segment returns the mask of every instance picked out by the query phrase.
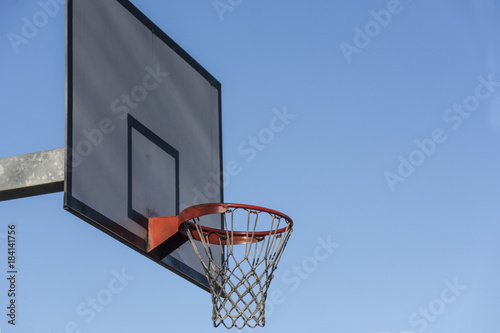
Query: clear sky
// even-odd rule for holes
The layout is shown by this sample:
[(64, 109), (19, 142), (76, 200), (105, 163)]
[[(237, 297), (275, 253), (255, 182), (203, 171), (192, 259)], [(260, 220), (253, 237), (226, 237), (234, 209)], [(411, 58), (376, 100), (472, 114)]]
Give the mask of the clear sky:
[[(429, 333), (500, 333), (500, 40), (500, 0), (273, 1), (225, 0), (160, 1), (135, 0), (131, 1), (222, 83), (224, 161), (238, 160), (243, 171), (229, 180), (225, 190), (226, 201), (262, 205), (282, 211), (295, 219), (295, 229), (273, 280), (267, 307), (267, 325), (256, 332)], [(103, 332), (212, 332), (210, 295), (63, 210), (63, 193), (0, 202), (0, 295), (0, 332), (32, 333)], [(42, 16), (43, 4), (60, 0), (23, 1), (5, 0), (0, 3), (0, 157), (64, 147), (65, 141), (65, 17), (62, 5), (21, 43), (12, 43), (13, 34), (23, 37), (23, 26)], [(17, 226), (17, 326), (8, 325), (7, 236), (9, 224)], [(265, 132), (277, 111), (288, 115), (284, 128), (263, 141), (251, 156), (237, 148)], [(112, 295), (93, 309), (88, 302), (99, 295)]]

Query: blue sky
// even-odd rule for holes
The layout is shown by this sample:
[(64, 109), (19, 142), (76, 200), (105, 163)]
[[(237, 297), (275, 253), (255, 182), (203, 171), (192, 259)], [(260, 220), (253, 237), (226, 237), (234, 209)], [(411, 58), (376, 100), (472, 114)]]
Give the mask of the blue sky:
[[(500, 204), (500, 81), (499, 0), (468, 1), (392, 0), (376, 1), (276, 1), (271, 3), (245, 0), (173, 1), (133, 0), (134, 4), (222, 83), (224, 161), (238, 160), (243, 170), (229, 180), (225, 192), (226, 201), (262, 205), (282, 211), (294, 218), (295, 228), (271, 286), (266, 327), (255, 331), (268, 332), (416, 333), (500, 333)], [(0, 331), (33, 333), (90, 332), (212, 332), (211, 301), (206, 293), (63, 210), (63, 193), (0, 202), (0, 272), (7, 276), (6, 234), (10, 225), (17, 225), (18, 313), (16, 327), (7, 324), (7, 316), (0, 312)], [(0, 157), (64, 147), (65, 128), (64, 75), (65, 66), (64, 15), (62, 7), (24, 43), (13, 47), (8, 34), (21, 34), (24, 22), (43, 10), (39, 2), (7, 0), (0, 3), (0, 92), (1, 96)], [(237, 148), (267, 128), (276, 111), (289, 113), (288, 123), (251, 159)], [(97, 311), (90, 311), (89, 300), (107, 294), (113, 297)], [(0, 307), (6, 313), (8, 284), (5, 278), (0, 284)], [(232, 8), (218, 14), (214, 3)]]

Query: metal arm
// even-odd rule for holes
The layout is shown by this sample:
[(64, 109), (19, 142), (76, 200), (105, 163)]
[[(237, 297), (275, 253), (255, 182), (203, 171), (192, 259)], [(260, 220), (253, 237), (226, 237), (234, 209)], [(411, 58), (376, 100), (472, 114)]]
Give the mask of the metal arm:
[(9, 157), (0, 158), (0, 201), (8, 200), (63, 191), (64, 187), (64, 166), (65, 148), (60, 148), (51, 150)]

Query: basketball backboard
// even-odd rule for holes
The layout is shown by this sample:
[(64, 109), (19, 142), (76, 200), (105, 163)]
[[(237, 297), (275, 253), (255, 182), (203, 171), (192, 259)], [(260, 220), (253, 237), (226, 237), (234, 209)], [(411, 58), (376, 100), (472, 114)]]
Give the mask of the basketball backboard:
[[(139, 252), (163, 265), (204, 289), (209, 289), (203, 269), (190, 244), (185, 244), (165, 258), (146, 253), (148, 217), (178, 215), (182, 208), (207, 201), (223, 203), (221, 115), (221, 84), (132, 4), (125, 0), (69, 0), (67, 4), (66, 153), (65, 186), (64, 206), (67, 210)], [(214, 219), (214, 227), (221, 228), (220, 220)]]

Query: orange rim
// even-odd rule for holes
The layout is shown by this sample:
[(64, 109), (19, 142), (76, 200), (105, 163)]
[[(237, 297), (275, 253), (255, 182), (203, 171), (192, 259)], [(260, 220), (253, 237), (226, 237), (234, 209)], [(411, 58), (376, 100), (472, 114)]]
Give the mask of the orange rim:
[[(182, 211), (179, 216), (181, 224), (185, 224), (191, 231), (194, 239), (201, 241), (199, 233), (199, 228), (204, 234), (204, 239), (212, 244), (220, 244), (224, 245), (231, 244), (245, 244), (258, 242), (264, 240), (266, 236), (270, 236), (284, 233), (287, 229), (291, 229), (293, 225), (292, 219), (288, 216), (278, 211), (258, 206), (242, 204), (222, 203), (210, 203), (208, 204), (202, 204), (189, 207)], [(229, 231), (210, 227), (198, 226), (194, 223), (188, 221), (195, 218), (207, 215), (226, 212), (232, 208), (240, 208), (248, 211), (265, 212), (286, 220), (288, 226), (275, 230), (254, 232), (236, 231)], [(178, 228), (185, 235), (185, 228)], [(232, 238), (232, 241), (228, 241), (228, 238)]]

